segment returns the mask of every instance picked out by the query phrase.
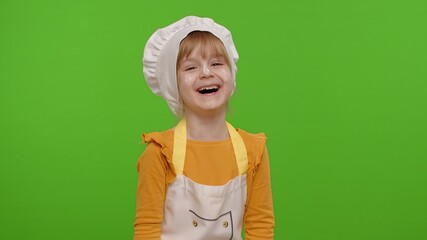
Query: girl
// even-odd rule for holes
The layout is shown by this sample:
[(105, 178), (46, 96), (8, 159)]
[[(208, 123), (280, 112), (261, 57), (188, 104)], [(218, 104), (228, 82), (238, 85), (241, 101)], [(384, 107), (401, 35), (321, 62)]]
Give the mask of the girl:
[(235, 88), (236, 64), (238, 57), (230, 32), (210, 19), (190, 16), (156, 31), (150, 38), (145, 47), (143, 61), (143, 70), (146, 81), (153, 92), (165, 98), (170, 108), (181, 120), (174, 129), (142, 135), (147, 147), (137, 162), (138, 178), (136, 218), (134, 224), (134, 240), (160, 239), (165, 240), (200, 240), (241, 239), (243, 224), (247, 240), (260, 239), (273, 239), (274, 229), (274, 218), (270, 180), (269, 159), (265, 144), (266, 137), (263, 133), (253, 134), (234, 128), (225, 121), (228, 101)]

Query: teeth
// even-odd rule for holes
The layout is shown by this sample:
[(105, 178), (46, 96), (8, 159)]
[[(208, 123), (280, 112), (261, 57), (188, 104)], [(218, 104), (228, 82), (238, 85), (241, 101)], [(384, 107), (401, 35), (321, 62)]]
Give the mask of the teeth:
[(209, 87), (204, 87), (199, 89), (199, 91), (208, 90), (213, 90), (219, 88), (216, 86), (213, 86)]
[(216, 92), (217, 91), (219, 87), (217, 86), (210, 86), (206, 87), (203, 87), (199, 89), (198, 90), (199, 93), (203, 94)]

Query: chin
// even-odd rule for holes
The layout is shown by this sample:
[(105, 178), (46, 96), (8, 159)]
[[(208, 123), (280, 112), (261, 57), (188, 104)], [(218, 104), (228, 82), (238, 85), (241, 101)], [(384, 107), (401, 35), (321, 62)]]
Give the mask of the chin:
[(218, 105), (216, 104), (214, 105), (210, 105), (201, 107), (202, 110), (206, 111), (211, 112), (226, 111), (227, 107), (227, 104), (223, 105), (225, 104)]

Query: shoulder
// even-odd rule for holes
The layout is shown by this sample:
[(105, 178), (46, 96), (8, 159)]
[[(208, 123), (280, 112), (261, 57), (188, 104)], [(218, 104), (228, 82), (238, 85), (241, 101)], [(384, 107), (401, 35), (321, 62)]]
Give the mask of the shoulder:
[(258, 146), (261, 145), (263, 146), (265, 143), (267, 138), (265, 134), (263, 132), (259, 133), (250, 133), (244, 130), (237, 128), (236, 130), (240, 135), (247, 146), (248, 147)]
[(149, 145), (151, 144), (149, 143), (154, 143), (162, 147), (170, 147), (173, 143), (173, 131), (172, 129), (168, 129), (160, 132), (156, 132), (144, 133), (142, 135), (142, 140)]
[(253, 158), (258, 159), (261, 157), (264, 152), (266, 144), (267, 137), (266, 136), (263, 132), (259, 133), (250, 133), (244, 130), (240, 129), (237, 128), (237, 132), (239, 133), (243, 140), (245, 144), (247, 151), (248, 155)]
[(144, 151), (138, 160), (137, 165), (137, 169), (144, 169), (149, 172), (150, 171), (154, 171), (158, 173), (162, 172), (165, 174), (167, 183), (170, 183), (175, 179), (175, 174), (172, 161), (173, 141), (173, 129), (163, 131), (159, 132), (142, 133), (142, 139), (147, 145)]
[(142, 133), (142, 140), (146, 143), (146, 147), (142, 155), (143, 158), (161, 158), (167, 161), (172, 158), (173, 142), (173, 129), (169, 129), (164, 131), (158, 132)]

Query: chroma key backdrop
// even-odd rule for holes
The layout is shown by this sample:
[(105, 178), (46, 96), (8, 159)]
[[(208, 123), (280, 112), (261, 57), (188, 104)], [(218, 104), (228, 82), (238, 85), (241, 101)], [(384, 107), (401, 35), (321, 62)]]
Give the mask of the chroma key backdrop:
[(82, 1), (25, 0), (0, 2), (0, 240), (117, 240), (132, 239), (137, 177), (136, 162), (145, 147), (141, 140), (142, 132), (160, 131), (173, 127), (177, 121), (162, 98), (152, 95), (143, 78), (141, 61), (144, 44), (154, 31), (187, 15), (211, 17), (231, 30), (239, 54), (237, 88), (231, 100), (228, 119), (233, 125), (250, 132), (265, 132), (271, 163), (271, 173), (276, 221), (275, 240), (427, 240), (427, 2), (423, 0), (368, 0), (348, 1), (280, 0), (250, 1), (236, 0), (200, 1), (96, 0)]

